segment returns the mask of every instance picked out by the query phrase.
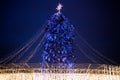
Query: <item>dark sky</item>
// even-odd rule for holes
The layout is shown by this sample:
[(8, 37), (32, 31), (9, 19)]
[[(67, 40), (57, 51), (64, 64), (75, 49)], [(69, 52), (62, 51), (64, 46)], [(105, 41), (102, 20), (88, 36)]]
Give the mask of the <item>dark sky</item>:
[(119, 29), (120, 25), (120, 12), (119, 14), (120, 8), (120, 3), (116, 0), (1, 0), (0, 3), (0, 20), (1, 18), (0, 25), (0, 57), (1, 57), (13, 51), (21, 46), (27, 42), (31, 37), (35, 35), (35, 34), (45, 22), (51, 15), (56, 12), (56, 7), (59, 2), (61, 2), (62, 3), (64, 7), (63, 6), (62, 12), (69, 20), (74, 26), (79, 28), (79, 32), (93, 47), (106, 56), (119, 63), (120, 65), (120, 41)]

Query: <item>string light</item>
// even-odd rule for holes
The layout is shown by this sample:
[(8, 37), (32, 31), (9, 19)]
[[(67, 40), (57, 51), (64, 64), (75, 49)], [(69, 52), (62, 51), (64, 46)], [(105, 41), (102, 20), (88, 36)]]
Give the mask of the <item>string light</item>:
[[(57, 69), (48, 68), (44, 69), (45, 71), (44, 73), (39, 71), (42, 69), (38, 68), (19, 68), (11, 69), (13, 68), (7, 69), (0, 69), (0, 80), (44, 80), (42, 79), (47, 80), (120, 80), (120, 67), (116, 66), (106, 65), (98, 65), (100, 66), (96, 65), (91, 65), (92, 67), (89, 66), (84, 64), (82, 65), (81, 66), (80, 64), (76, 66), (80, 68), (70, 69), (59, 69), (55, 68)], [(83, 66), (87, 66), (89, 68), (82, 68)], [(94, 66), (94, 67), (97, 66), (97, 68), (93, 68), (93, 67)], [(74, 72), (71, 72), (71, 70), (74, 70)], [(35, 65), (34, 63), (33, 65)]]

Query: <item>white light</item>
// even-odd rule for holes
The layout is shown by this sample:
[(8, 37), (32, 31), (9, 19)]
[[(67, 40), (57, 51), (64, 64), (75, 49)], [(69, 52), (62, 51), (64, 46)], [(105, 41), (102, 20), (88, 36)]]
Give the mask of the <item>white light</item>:
[[(22, 68), (10, 68), (10, 69), (6, 67), (7, 68), (1, 68), (0, 71), (0, 80), (120, 80), (120, 68), (119, 66), (115, 66), (101, 65), (93, 65), (89, 64), (93, 67), (88, 66), (90, 65), (86, 65), (74, 64), (77, 66), (73, 69), (67, 68), (56, 68), (52, 67), (46, 68), (43, 69), (43, 68), (32, 68), (33, 65), (38, 66), (39, 64), (35, 65), (37, 64), (32, 64), (32, 66), (28, 68), (24, 67), (26, 68), (20, 67)], [(42, 70), (44, 70), (44, 72), (40, 70), (44, 69)], [(85, 67), (86, 66), (88, 67)]]
[(0, 80), (120, 80), (120, 76), (118, 75), (114, 75), (100, 74), (89, 74), (89, 75), (87, 79), (86, 77), (88, 74), (85, 74), (79, 73), (80, 74), (76, 73), (62, 73), (64, 74), (60, 73), (41, 73), (43, 74), (39, 73), (13, 73), (9, 74), (0, 74)]
[(56, 9), (58, 10), (58, 12), (59, 14), (61, 10), (63, 6), (63, 5), (59, 3)]

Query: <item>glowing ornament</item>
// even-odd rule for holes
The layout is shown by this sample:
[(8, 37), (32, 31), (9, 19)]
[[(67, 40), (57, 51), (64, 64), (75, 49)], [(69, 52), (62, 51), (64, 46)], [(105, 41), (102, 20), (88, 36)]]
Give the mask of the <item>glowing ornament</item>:
[(59, 3), (56, 9), (58, 10), (58, 13), (60, 13), (63, 6), (63, 5)]

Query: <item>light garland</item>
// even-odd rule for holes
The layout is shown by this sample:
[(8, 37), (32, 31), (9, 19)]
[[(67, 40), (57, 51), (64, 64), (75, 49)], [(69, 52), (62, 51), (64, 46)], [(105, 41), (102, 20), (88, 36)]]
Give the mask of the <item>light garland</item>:
[[(34, 68), (31, 66), (30, 66), (31, 64), (27, 64), (29, 65), (29, 68), (24, 66), (24, 63), (23, 66), (18, 68), (17, 66), (13, 68), (12, 69), (13, 65), (11, 68), (1, 67), (0, 68), (4, 68), (2, 69), (0, 69), (0, 80), (120, 80), (120, 68), (119, 66), (105, 65), (95, 65), (95, 64), (93, 65), (89, 64), (91, 65), (83, 64), (76, 64), (76, 67), (74, 69), (62, 68), (56, 68), (50, 67), (42, 69), (43, 68)], [(41, 66), (37, 64), (34, 64), (32, 65), (36, 65)], [(86, 66), (86, 68), (84, 67), (82, 66)], [(19, 67), (19, 64), (15, 64), (18, 65)]]

